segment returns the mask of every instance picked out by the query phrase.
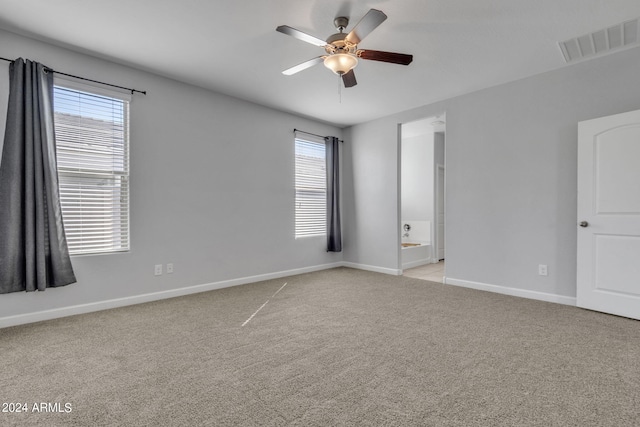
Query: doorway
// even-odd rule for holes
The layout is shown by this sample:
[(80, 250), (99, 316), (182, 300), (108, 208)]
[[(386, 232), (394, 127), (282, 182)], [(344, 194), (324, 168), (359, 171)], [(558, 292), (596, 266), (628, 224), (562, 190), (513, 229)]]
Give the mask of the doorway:
[(399, 257), (399, 269), (411, 276), (431, 280), (439, 276), (438, 282), (442, 282), (444, 275), (445, 243), (445, 158), (445, 113), (439, 115), (401, 124), (399, 142), (400, 161), (399, 200), (399, 223), (398, 229), (400, 234)]

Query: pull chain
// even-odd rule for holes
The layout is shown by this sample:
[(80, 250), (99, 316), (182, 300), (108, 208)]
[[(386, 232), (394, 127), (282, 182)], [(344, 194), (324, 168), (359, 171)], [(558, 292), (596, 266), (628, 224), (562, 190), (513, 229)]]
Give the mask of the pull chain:
[(342, 103), (341, 92), (342, 85), (341, 84), (342, 76), (338, 75), (338, 87), (339, 101), (340, 105)]

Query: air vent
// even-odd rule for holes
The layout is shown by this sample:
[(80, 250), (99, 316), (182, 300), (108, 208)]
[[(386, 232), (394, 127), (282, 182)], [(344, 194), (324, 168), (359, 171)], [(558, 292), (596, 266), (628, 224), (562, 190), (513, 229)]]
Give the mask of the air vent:
[(589, 58), (603, 55), (620, 49), (632, 47), (640, 45), (639, 23), (639, 18), (585, 35), (567, 40), (558, 44), (567, 63)]

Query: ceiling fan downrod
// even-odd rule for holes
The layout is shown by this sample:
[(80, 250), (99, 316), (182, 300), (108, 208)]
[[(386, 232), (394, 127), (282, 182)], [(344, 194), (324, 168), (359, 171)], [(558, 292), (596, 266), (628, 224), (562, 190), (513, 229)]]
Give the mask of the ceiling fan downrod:
[(339, 32), (342, 33), (347, 26), (348, 26), (349, 20), (347, 17), (336, 17), (334, 20), (334, 25)]

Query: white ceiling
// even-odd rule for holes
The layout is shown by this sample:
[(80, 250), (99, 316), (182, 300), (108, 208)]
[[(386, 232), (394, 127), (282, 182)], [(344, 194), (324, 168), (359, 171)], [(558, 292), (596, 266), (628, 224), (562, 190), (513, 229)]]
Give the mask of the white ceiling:
[[(640, 1), (636, 0), (238, 0), (0, 0), (0, 28), (108, 59), (282, 110), (311, 117), (340, 126), (348, 126), (473, 91), (566, 66), (557, 43), (640, 16)], [(339, 91), (339, 78), (320, 65), (291, 76), (281, 74), (282, 70), (324, 53), (323, 49), (276, 32), (275, 27), (285, 24), (323, 39), (335, 32), (333, 18), (343, 15), (352, 18), (348, 30), (371, 8), (382, 10), (389, 18), (359, 44), (361, 48), (414, 54), (414, 62), (407, 67), (372, 61), (361, 61), (356, 70), (358, 86)]]

